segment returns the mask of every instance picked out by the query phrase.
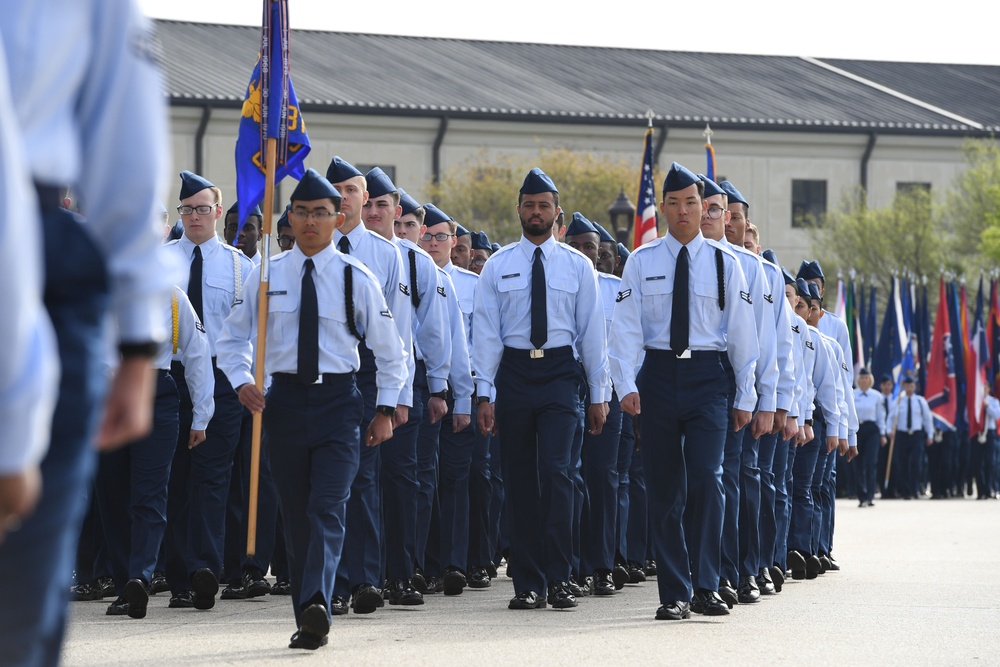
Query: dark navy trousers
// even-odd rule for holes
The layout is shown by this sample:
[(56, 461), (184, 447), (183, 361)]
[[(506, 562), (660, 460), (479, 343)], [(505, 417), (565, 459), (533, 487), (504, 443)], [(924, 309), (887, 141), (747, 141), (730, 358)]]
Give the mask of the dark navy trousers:
[(580, 573), (584, 576), (590, 576), (598, 570), (610, 570), (615, 566), (616, 543), (616, 519), (619, 497), (619, 447), (621, 434), (622, 412), (617, 395), (613, 395), (609, 407), (609, 413), (600, 435), (585, 434), (582, 456), (582, 471), (587, 493), (581, 521), (581, 558)]
[(649, 350), (636, 381), (643, 408), (640, 424), (643, 466), (646, 482), (652, 551), (657, 564), (657, 582), (661, 604), (691, 600), (694, 589), (718, 591), (725, 498), (722, 481), (723, 458), (726, 441), (729, 380), (721, 362), (722, 353), (695, 353), (692, 359), (679, 359), (670, 351)]
[(740, 489), (738, 523), (739, 565), (739, 575), (744, 576), (757, 576), (759, 569), (760, 535), (760, 521), (762, 490), (761, 470), (759, 462), (760, 439), (752, 437), (751, 428), (745, 428), (743, 436), (739, 481)]
[(453, 400), (449, 400), (449, 413), (439, 423), (439, 474), (438, 493), (440, 512), (439, 516), (440, 554), (439, 561), (443, 567), (454, 567), (466, 574), (469, 570), (470, 488), (470, 478), (475, 440), (472, 424), (456, 434), (453, 429)]
[(757, 572), (761, 569), (769, 567), (774, 563), (773, 555), (777, 529), (776, 516), (776, 486), (774, 469), (775, 457), (779, 443), (780, 433), (762, 436), (759, 442), (758, 463), (760, 471), (760, 502), (757, 535), (759, 539), (755, 563)]
[(476, 426), (478, 413), (477, 407), (474, 402), (471, 413), (471, 428), (473, 432), (473, 446), (469, 485), (469, 534), (468, 563), (470, 569), (484, 567), (492, 561), (494, 553), (491, 536), (491, 509), (493, 490), (491, 474), (490, 445), (490, 437), (482, 434)]
[(791, 508), (792, 469), (796, 448), (794, 444), (794, 439), (777, 441), (772, 469), (774, 482), (774, 521), (775, 529), (774, 540), (769, 551), (766, 544), (762, 542), (762, 551), (761, 555), (762, 567), (769, 567), (776, 564), (784, 573), (786, 568), (788, 536)]
[(623, 561), (628, 560), (627, 532), (629, 521), (631, 500), (630, 495), (631, 482), (629, 472), (632, 462), (635, 443), (632, 420), (634, 416), (622, 413), (617, 465), (618, 478), (617, 505), (615, 524), (615, 548), (617, 553), (616, 558)]
[(359, 461), (358, 446), (363, 414), (363, 400), (352, 375), (324, 375), (322, 384), (300, 385), (294, 377), (275, 374), (267, 398), (267, 405), (263, 415), (263, 429), (283, 523), (296, 625), (300, 620), (300, 613), (311, 604), (323, 604), (328, 612), (345, 537), (346, 506)]
[(864, 502), (873, 501), (876, 488), (876, 475), (878, 456), (881, 445), (878, 425), (872, 421), (860, 423), (857, 439), (858, 456), (851, 462), (856, 471), (855, 478), (858, 500)]
[(818, 407), (814, 414), (813, 439), (796, 450), (792, 467), (792, 506), (787, 544), (788, 550), (795, 550), (805, 555), (813, 554), (813, 523), (818, 520), (818, 512), (815, 506), (813, 491), (813, 483), (821, 448), (825, 451), (825, 425)]
[(575, 498), (573, 449), (575, 435), (582, 418), (579, 409), (579, 391), (582, 380), (581, 368), (574, 358), (570, 347), (547, 350), (544, 358), (530, 359), (527, 350), (505, 350), (497, 373), (495, 413), (506, 493), (506, 510), (509, 514), (511, 562), (508, 569), (516, 592), (532, 591), (545, 594), (549, 585), (569, 580), (572, 566), (572, 529)]

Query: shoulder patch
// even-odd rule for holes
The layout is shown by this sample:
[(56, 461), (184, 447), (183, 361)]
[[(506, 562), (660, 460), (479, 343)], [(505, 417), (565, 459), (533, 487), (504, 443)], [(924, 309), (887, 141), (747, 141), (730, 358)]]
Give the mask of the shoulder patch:
[(801, 332), (799, 325), (796, 324), (791, 326), (792, 331), (797, 334), (800, 334)]
[(437, 286), (437, 291), (442, 297), (446, 297), (446, 292), (444, 287), (442, 286)]
[(740, 294), (741, 298), (749, 304), (752, 304), (752, 298), (750, 293), (748, 292), (741, 291)]
[(409, 290), (408, 286), (403, 283), (399, 283), (399, 288), (402, 293), (407, 296), (409, 296)]
[(623, 291), (618, 292), (616, 302), (620, 302), (627, 298), (631, 297), (632, 289), (630, 288)]
[(385, 310), (380, 311), (380, 315), (389, 319), (393, 319), (392, 318), (391, 312), (387, 309)]
[(842, 363), (841, 366), (844, 371), (849, 371), (849, 369), (846, 363)]
[(808, 349), (815, 350), (815, 348), (813, 342), (807, 340), (805, 344)]
[(196, 320), (195, 323), (195, 328), (202, 333), (206, 333), (205, 327), (204, 326), (200, 321)]
[(773, 304), (774, 303), (773, 296), (772, 294), (764, 294), (764, 298), (768, 303)]

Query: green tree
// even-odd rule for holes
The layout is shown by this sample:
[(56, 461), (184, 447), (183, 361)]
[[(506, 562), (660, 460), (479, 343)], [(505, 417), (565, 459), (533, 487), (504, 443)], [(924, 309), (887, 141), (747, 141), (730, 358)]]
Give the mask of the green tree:
[(953, 230), (954, 252), (966, 258), (964, 269), (972, 274), (981, 264), (981, 253), (996, 263), (1000, 262), (1000, 144), (993, 138), (967, 141), (963, 149), (967, 168), (956, 180), (954, 185), (945, 198), (946, 204), (942, 222)]
[(492, 240), (504, 243), (515, 241), (520, 235), (520, 224), (516, 212), (518, 190), (527, 171), (538, 166), (550, 176), (560, 191), (560, 204), (569, 218), (574, 210), (610, 229), (607, 210), (624, 186), (626, 193), (638, 191), (639, 166), (626, 160), (559, 148), (540, 150), (537, 157), (491, 156), (482, 150), (472, 159), (447, 171), (438, 184), (429, 184), (428, 191), (432, 199), (466, 228), (485, 230)]

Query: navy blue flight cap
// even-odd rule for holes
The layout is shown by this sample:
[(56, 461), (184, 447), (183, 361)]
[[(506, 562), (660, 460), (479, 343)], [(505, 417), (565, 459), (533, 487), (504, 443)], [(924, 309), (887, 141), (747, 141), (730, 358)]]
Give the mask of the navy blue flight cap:
[(412, 213), (422, 206), (411, 196), (400, 187), (397, 191), (400, 196), (400, 205), (402, 209), (401, 215), (407, 215)]
[(485, 231), (471, 233), (472, 247), (473, 250), (477, 250), (492, 251), (492, 247), (488, 237)]
[(822, 297), (820, 293), (820, 287), (815, 283), (810, 282), (807, 283), (810, 294), (810, 298), (813, 300), (822, 301)]
[(188, 198), (207, 188), (215, 187), (214, 184), (201, 176), (187, 170), (180, 172), (180, 177), (182, 182), (181, 186), (179, 199), (183, 200)]
[(812, 298), (809, 289), (809, 284), (802, 278), (797, 278), (795, 282), (797, 295), (802, 298), (808, 300)]
[(519, 193), (530, 195), (551, 192), (558, 193), (558, 190), (552, 180), (541, 169), (536, 167), (530, 170), (523, 182)]
[(870, 370), (866, 367), (862, 367), (858, 372), (858, 376), (864, 375), (871, 376), (872, 374)]
[(276, 223), (277, 227), (291, 227), (288, 219), (288, 214), (290, 210), (290, 205), (287, 205), (279, 218)]
[(700, 173), (696, 176), (705, 183), (704, 194), (705, 198), (716, 195), (727, 195), (727, 193), (714, 181), (704, 175)]
[(908, 373), (907, 373), (902, 380), (903, 384), (910, 383), (916, 383), (916, 379), (912, 374)]
[(292, 193), (290, 197), (290, 201), (307, 201), (318, 200), (326, 198), (331, 198), (339, 201), (343, 198), (328, 180), (315, 170), (310, 168), (305, 173)]
[(501, 245), (496, 242), (492, 242), (491, 245), (492, 253), (494, 253), (500, 250), (501, 249)]
[(373, 198), (398, 192), (398, 190), (387, 174), (380, 167), (374, 167), (365, 175), (369, 197)]
[(797, 273), (797, 277), (807, 280), (819, 278), (820, 279), (824, 279), (824, 274), (818, 260), (809, 261), (803, 260)]
[[(248, 214), (257, 216), (262, 219), (263, 217), (262, 212), (259, 205), (254, 207)], [(234, 202), (232, 206), (228, 209), (227, 214), (234, 213), (238, 214), (238, 202)]]
[(456, 237), (467, 236), (465, 235), (470, 235), (470, 231), (461, 225), (456, 222)]
[(673, 162), (664, 180), (662, 191), (663, 193), (683, 190), (699, 181), (699, 177), (685, 167), (676, 162)]
[(622, 258), (622, 262), (630, 256), (630, 251), (620, 242), (617, 243), (618, 253), (621, 258)]
[(592, 222), (600, 237), (600, 242), (608, 242), (614, 244), (618, 243), (614, 238), (604, 227)]
[(424, 208), (426, 212), (425, 216), (424, 223), (428, 228), (441, 223), (451, 221), (452, 218), (432, 204), (425, 204)]
[(737, 202), (742, 203), (749, 209), (749, 204), (740, 192), (729, 180), (719, 183), (720, 188), (724, 190), (728, 197), (728, 202), (730, 203)]
[(790, 272), (787, 268), (781, 266), (781, 270), (784, 278), (785, 285), (796, 285), (796, 279)]
[(327, 170), (326, 175), (327, 180), (332, 184), (346, 181), (357, 176), (364, 176), (358, 169), (338, 156), (334, 156)]
[(780, 266), (777, 260), (776, 255), (773, 249), (768, 248), (762, 252), (762, 257), (771, 263), (777, 266)]
[(593, 224), (584, 216), (578, 212), (574, 212), (570, 223), (567, 228), (566, 233), (567, 236), (588, 233), (598, 233)]
[(885, 382), (889, 381), (889, 382), (893, 381), (893, 378), (891, 374), (887, 373), (883, 373), (880, 379), (880, 382)]

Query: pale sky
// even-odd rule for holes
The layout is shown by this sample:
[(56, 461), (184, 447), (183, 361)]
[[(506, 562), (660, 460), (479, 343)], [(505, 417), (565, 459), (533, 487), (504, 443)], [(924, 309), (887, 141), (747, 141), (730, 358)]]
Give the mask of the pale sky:
[[(720, 0), (682, 5), (668, 0), (615, 3), (553, 2), (546, 0), (498, 0), (490, 9), (486, 3), (450, 0), (388, 0), (342, 3), (325, 0), (291, 0), (289, 12), (293, 29), (313, 29), (349, 32), (691, 51), (902, 61), (1000, 65), (1000, 52), (995, 39), (1000, 10), (994, 0), (956, 0), (939, 5), (885, 0), (844, 0), (820, 3), (785, 0)], [(262, 3), (251, 0), (137, 0), (144, 11), (153, 17), (187, 21), (255, 25), (260, 23)]]

